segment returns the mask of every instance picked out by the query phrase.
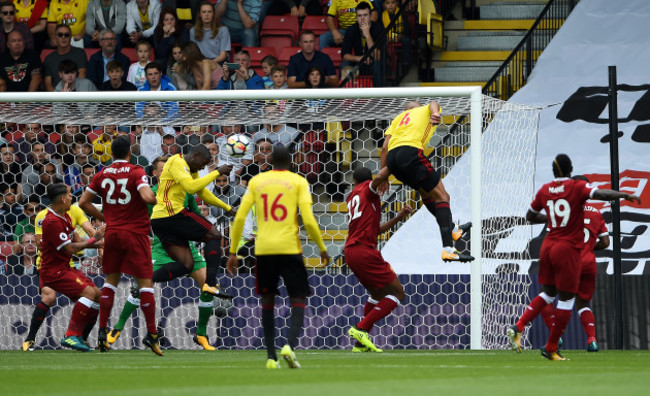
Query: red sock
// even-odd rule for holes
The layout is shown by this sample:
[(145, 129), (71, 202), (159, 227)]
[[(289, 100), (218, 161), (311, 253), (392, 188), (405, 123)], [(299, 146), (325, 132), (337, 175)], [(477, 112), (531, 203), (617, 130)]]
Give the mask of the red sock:
[(107, 283), (103, 286), (100, 298), (99, 323), (99, 328), (108, 328), (108, 321), (113, 305), (116, 287)]
[(141, 301), (140, 306), (143, 313), (144, 314), (148, 332), (153, 334), (157, 333), (155, 313), (155, 309), (154, 288), (140, 288), (140, 299)]
[(541, 314), (544, 321), (548, 329), (551, 330), (553, 324), (555, 319), (555, 308), (552, 304), (548, 304), (542, 309)]
[(517, 322), (516, 324), (520, 332), (524, 331), (525, 326), (538, 316), (541, 311), (548, 304), (539, 294), (530, 302), (525, 311)]
[(376, 305), (377, 303), (377, 301), (369, 299), (367, 299), (369, 300), (365, 303), (363, 312), (364, 316), (364, 317), (368, 315)]
[(580, 319), (588, 339), (586, 343), (590, 343), (596, 340), (595, 320), (592, 312), (589, 308), (585, 308), (579, 312), (580, 315)]
[(555, 312), (555, 320), (551, 330), (549, 338), (545, 347), (548, 352), (553, 352), (557, 351), (557, 344), (559, 339), (562, 335), (568, 323), (572, 313), (572, 309), (570, 310), (562, 309), (558, 308)]
[(74, 306), (68, 328), (65, 334), (65, 337), (72, 336), (82, 336), (85, 327), (96, 314), (96, 310), (92, 309), (92, 301), (84, 297), (83, 297), (78, 300)]
[[(357, 328), (367, 331), (371, 330), (375, 323), (385, 317), (394, 309), (398, 306), (398, 302), (397, 302), (395, 297), (391, 296), (386, 296), (377, 303), (375, 307), (371, 309), (371, 312), (364, 316), (361, 322), (357, 323)], [(365, 306), (364, 309), (365, 312)]]

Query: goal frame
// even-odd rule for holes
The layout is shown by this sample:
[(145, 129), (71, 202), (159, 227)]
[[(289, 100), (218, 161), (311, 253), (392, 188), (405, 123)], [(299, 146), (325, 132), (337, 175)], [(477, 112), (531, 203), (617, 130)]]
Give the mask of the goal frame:
[(0, 93), (0, 103), (47, 102), (123, 102), (172, 101), (266, 100), (353, 99), (400, 98), (409, 97), (469, 97), (471, 122), (470, 129), (470, 201), (472, 229), (470, 236), (470, 251), (475, 260), (471, 263), (470, 276), (470, 349), (475, 350), (482, 349), (482, 273), (482, 237), (481, 192), (482, 126), (483, 122), (482, 107), (483, 98), (480, 86), (463, 86), (461, 87), (406, 87), (382, 88), (309, 89), (273, 90), (237, 90), (223, 91), (217, 90), (195, 91), (158, 91), (76, 92), (67, 93), (53, 92), (38, 92)]

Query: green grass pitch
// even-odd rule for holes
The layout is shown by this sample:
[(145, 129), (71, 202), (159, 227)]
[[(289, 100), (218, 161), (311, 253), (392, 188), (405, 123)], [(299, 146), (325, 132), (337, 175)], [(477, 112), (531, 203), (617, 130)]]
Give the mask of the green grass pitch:
[(543, 359), (537, 351), (525, 351), (520, 355), (510, 351), (387, 351), (382, 354), (353, 354), (348, 351), (297, 350), (297, 357), (304, 368), (290, 371), (282, 361), (282, 370), (265, 370), (266, 355), (264, 351), (165, 351), (165, 357), (157, 357), (147, 350), (139, 351), (114, 351), (104, 354), (98, 352), (84, 353), (72, 351), (36, 351), (29, 353), (14, 351), (0, 351), (0, 394), (5, 395), (211, 395), (337, 395), (501, 395), (646, 395), (650, 384), (650, 351), (604, 351), (589, 354), (583, 351), (565, 351), (568, 362), (553, 362)]

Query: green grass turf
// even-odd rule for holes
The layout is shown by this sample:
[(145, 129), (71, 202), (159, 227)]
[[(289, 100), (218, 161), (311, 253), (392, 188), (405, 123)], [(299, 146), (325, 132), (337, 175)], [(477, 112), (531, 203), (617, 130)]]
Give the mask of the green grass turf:
[(646, 395), (650, 384), (650, 351), (602, 351), (595, 354), (582, 351), (565, 351), (568, 362), (553, 362), (543, 359), (537, 351), (525, 351), (520, 355), (510, 351), (387, 351), (382, 354), (353, 354), (348, 351), (296, 351), (303, 369), (289, 370), (282, 360), (282, 370), (265, 370), (265, 351), (166, 351), (163, 358), (144, 351), (114, 351), (104, 354), (98, 352), (84, 353), (72, 351), (38, 351), (27, 353), (16, 351), (0, 351), (0, 394), (5, 395), (209, 395), (305, 395), (438, 395), (604, 395)]

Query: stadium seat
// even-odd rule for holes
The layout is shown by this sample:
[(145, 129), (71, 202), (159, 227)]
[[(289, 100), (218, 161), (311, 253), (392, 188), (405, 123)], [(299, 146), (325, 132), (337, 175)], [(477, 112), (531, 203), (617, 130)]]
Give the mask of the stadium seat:
[(309, 30), (313, 32), (318, 36), (330, 30), (329, 29), (326, 23), (326, 16), (306, 15), (304, 20), (302, 24), (301, 31)]
[(297, 16), (267, 16), (264, 21), (263, 26), (260, 32), (260, 46), (265, 47), (273, 47), (278, 54), (285, 47), (289, 47), (293, 46), (298, 37), (299, 27), (299, 20)]
[(284, 66), (288, 66), (290, 58), (294, 55), (302, 51), (300, 47), (284, 47), (280, 52), (278, 56), (278, 63), (284, 65)]
[(89, 60), (91, 56), (100, 51), (102, 49), (98, 48), (84, 48), (85, 52), (86, 52), (86, 56), (87, 60)]
[(241, 50), (246, 50), (250, 55), (250, 59), (251, 67), (256, 68), (261, 68), (262, 59), (269, 55), (276, 56), (276, 52), (274, 48), (270, 47), (245, 47)]
[(7, 258), (13, 254), (12, 242), (4, 241), (0, 243), (0, 258), (4, 258), (3, 262), (4, 260), (5, 262)]
[[(121, 49), (121, 53), (127, 57), (131, 61), (129, 62), (134, 63), (138, 61), (137, 53), (135, 48), (131, 48), (125, 47)], [(151, 47), (150, 56), (150, 60), (154, 62), (155, 58), (154, 49), (152, 48)]]
[(295, 40), (298, 38), (299, 28), (299, 18), (296, 16), (278, 16), (268, 15), (265, 19), (260, 33), (260, 37), (267, 36), (288, 36)]
[(341, 64), (342, 61), (341, 48), (335, 47), (325, 47), (327, 48), (323, 48), (322, 52), (328, 55), (331, 59), (335, 67), (335, 68), (339, 68)]
[(41, 62), (44, 62), (46, 57), (50, 54), (56, 50), (53, 49), (43, 49), (40, 54), (40, 55)]

